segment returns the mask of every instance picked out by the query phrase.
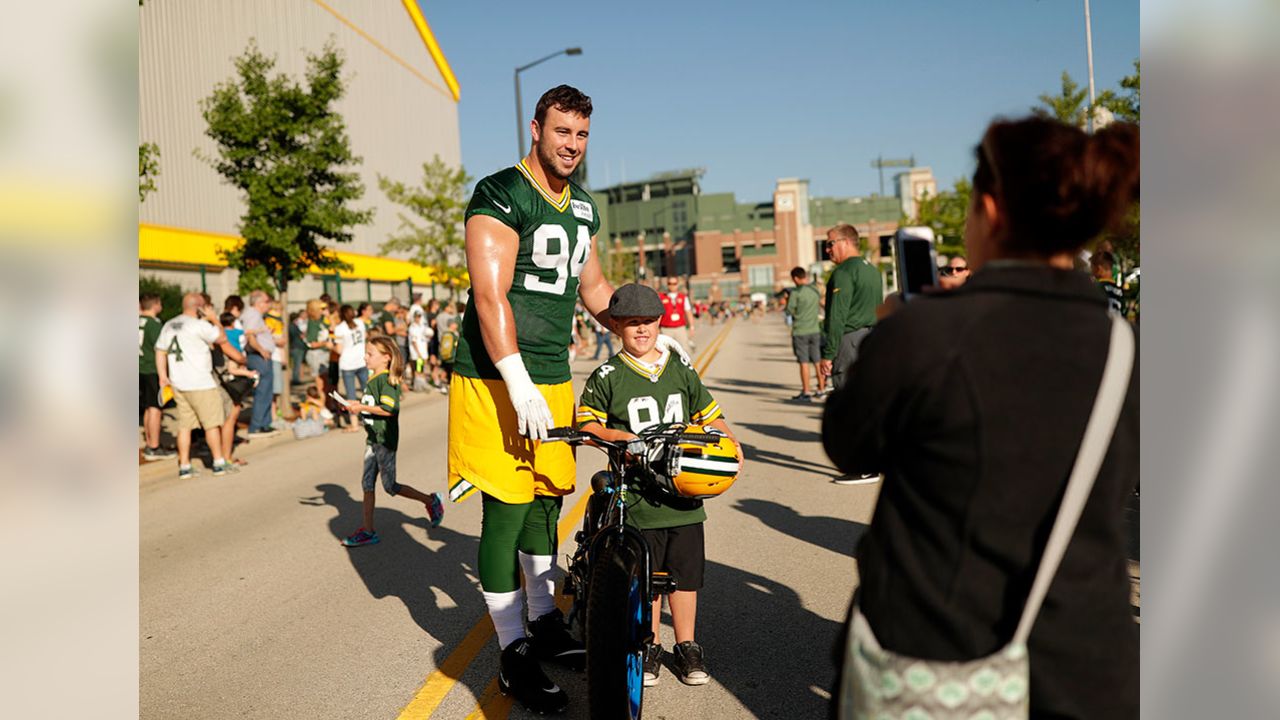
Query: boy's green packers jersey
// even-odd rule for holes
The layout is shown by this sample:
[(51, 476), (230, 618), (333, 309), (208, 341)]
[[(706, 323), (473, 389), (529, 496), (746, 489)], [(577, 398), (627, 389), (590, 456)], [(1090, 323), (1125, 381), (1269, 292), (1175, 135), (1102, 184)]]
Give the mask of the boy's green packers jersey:
[[(600, 222), (596, 205), (587, 192), (569, 180), (562, 195), (553, 198), (535, 181), (522, 160), (521, 164), (482, 179), (477, 185), (465, 214), (468, 220), (475, 215), (490, 215), (513, 229), (520, 238), (512, 285), (507, 296), (514, 314), (518, 347), (533, 382), (541, 384), (556, 384), (569, 381), (568, 349), (580, 274), (588, 258), (592, 241)], [(464, 376), (485, 379), (500, 379), (481, 337), (479, 318), (473, 301), (469, 300), (460, 330), (455, 370)]]
[(381, 445), (392, 451), (398, 450), (398, 415), (400, 407), (401, 393), (399, 387), (391, 384), (388, 373), (383, 371), (370, 378), (362, 392), (361, 404), (383, 408), (392, 415), (385, 417), (361, 412), (360, 416), (368, 436), (368, 445)]
[[(596, 369), (586, 381), (576, 415), (578, 425), (596, 421), (610, 429), (623, 430), (638, 434), (646, 428), (661, 423), (679, 423), (705, 425), (723, 416), (719, 406), (694, 370), (678, 353), (668, 353), (664, 365), (653, 373), (624, 353), (619, 353)], [(701, 500), (669, 497), (634, 497), (629, 497), (628, 522), (642, 529), (668, 528), (703, 522), (706, 518)]]

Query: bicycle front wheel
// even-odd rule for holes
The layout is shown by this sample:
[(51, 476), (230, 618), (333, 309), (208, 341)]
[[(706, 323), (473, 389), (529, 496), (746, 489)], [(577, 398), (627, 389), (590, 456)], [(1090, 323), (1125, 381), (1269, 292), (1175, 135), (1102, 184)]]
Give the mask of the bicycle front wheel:
[(595, 720), (640, 720), (643, 702), (643, 641), (647, 634), (646, 624), (649, 620), (645, 584), (643, 576), (647, 551), (642, 540), (624, 533), (604, 546), (593, 564), (587, 604), (586, 641), (588, 666), (587, 673), (589, 716)]

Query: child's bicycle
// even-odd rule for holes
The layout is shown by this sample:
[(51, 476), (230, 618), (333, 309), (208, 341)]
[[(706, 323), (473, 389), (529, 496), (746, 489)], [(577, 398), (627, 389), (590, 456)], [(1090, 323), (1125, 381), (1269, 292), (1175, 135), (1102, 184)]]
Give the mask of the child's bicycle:
[(570, 619), (583, 628), (586, 650), (589, 717), (595, 720), (640, 720), (643, 703), (643, 655), (646, 644), (654, 640), (651, 628), (653, 600), (676, 589), (668, 573), (651, 571), (649, 548), (639, 530), (626, 524), (625, 488), (674, 492), (662, 479), (676, 477), (681, 456), (688, 448), (718, 445), (723, 435), (685, 432), (684, 425), (668, 425), (641, 433), (641, 440), (614, 442), (569, 427), (549, 430), (549, 439), (576, 445), (589, 444), (602, 449), (609, 457), (608, 470), (597, 472), (591, 480), (593, 494), (589, 499), (581, 530), (576, 534), (577, 548), (570, 561), (563, 592), (574, 598)]

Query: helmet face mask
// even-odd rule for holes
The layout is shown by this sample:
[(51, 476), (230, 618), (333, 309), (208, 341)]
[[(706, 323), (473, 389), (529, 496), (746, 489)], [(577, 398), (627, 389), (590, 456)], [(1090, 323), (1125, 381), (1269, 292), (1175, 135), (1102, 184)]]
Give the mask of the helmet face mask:
[(716, 438), (716, 442), (706, 445), (688, 442), (675, 443), (667, 446), (666, 457), (650, 459), (656, 486), (666, 493), (684, 498), (703, 499), (720, 495), (735, 482), (740, 468), (737, 458), (737, 444), (726, 435), (712, 428), (693, 426), (665, 426), (652, 429), (660, 433), (704, 434)]

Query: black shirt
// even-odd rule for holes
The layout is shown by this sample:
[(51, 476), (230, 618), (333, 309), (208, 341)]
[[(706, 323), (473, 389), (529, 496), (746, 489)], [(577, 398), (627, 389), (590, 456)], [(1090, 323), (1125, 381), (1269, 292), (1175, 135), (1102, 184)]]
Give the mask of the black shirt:
[[(914, 300), (878, 325), (865, 340), (847, 382), (826, 404), (822, 437), (829, 456), (842, 471), (886, 473), (870, 527), (858, 546), (861, 608), (885, 649), (937, 660), (967, 660), (993, 653), (1012, 638), (1059, 505), (1100, 380), (1110, 333), (1107, 302), (1087, 274), (1034, 265), (993, 263), (979, 271), (959, 290)], [(1138, 373), (1135, 361), (1129, 392), (1107, 456), (1029, 640), (1033, 717), (1137, 718), (1138, 698), (1138, 631), (1131, 614), (1122, 509), (1138, 477)]]

